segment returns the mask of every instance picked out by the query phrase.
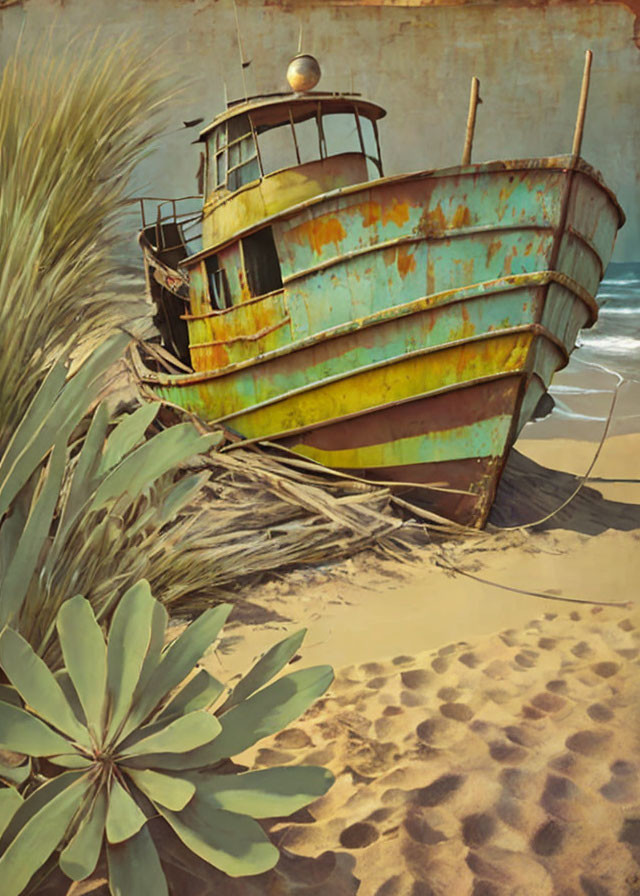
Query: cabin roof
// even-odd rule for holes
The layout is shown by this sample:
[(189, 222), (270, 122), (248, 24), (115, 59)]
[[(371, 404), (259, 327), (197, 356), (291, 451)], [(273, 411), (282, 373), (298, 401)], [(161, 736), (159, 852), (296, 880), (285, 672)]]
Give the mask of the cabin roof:
[(354, 106), (366, 117), (377, 120), (385, 116), (387, 112), (383, 107), (361, 98), (359, 94), (346, 94), (311, 91), (303, 94), (295, 94), (290, 92), (253, 97), (233, 102), (205, 128), (199, 134), (199, 141), (206, 140), (211, 131), (224, 122), (250, 112), (253, 124), (258, 132), (266, 127), (276, 126), (289, 121), (289, 110), (296, 123), (316, 116), (319, 101), (333, 113), (347, 112), (352, 111)]

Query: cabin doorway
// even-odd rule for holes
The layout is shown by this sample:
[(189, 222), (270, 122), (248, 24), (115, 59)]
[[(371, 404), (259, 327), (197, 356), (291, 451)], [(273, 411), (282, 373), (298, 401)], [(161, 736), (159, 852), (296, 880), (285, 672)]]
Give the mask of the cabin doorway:
[(267, 227), (242, 239), (242, 249), (246, 279), (251, 296), (256, 297), (278, 290), (283, 287), (280, 264), (271, 227)]

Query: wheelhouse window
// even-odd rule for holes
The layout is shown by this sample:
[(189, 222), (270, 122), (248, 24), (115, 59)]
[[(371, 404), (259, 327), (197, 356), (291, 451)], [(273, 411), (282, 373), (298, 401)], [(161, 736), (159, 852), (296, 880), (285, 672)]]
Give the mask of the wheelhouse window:
[(321, 121), (326, 155), (331, 156), (343, 153), (363, 153), (363, 148), (359, 136), (356, 118), (353, 113), (323, 114)]
[(267, 227), (242, 239), (242, 251), (244, 262), (244, 268), (248, 287), (252, 297), (260, 296), (282, 288), (281, 270), (271, 227)]
[(320, 135), (318, 129), (317, 118), (314, 117), (291, 124), (294, 136), (294, 142), (298, 152), (297, 156), (298, 160), (297, 164), (303, 164), (317, 160), (320, 156)]
[(356, 153), (365, 156), (371, 177), (379, 177), (382, 173), (376, 127), (373, 121), (359, 113), (355, 105), (337, 112), (329, 111), (331, 104), (318, 102), (302, 108), (288, 107), (288, 121), (255, 125), (263, 175), (302, 164), (346, 153)]
[(370, 178), (382, 177), (383, 173), (379, 140), (377, 128), (374, 122), (370, 119), (361, 115), (356, 112), (356, 118), (359, 128), (362, 140), (363, 151), (367, 162), (367, 170)]
[(268, 174), (281, 169), (293, 167), (300, 164), (296, 155), (294, 142), (290, 125), (286, 124), (277, 127), (273, 127), (259, 134), (258, 142), (263, 173)]
[(371, 178), (383, 175), (376, 122), (367, 116), (357, 103), (334, 99), (330, 101), (312, 100), (308, 102), (285, 104), (274, 110), (268, 106), (237, 115), (218, 125), (208, 138), (207, 191), (225, 188), (232, 191), (271, 173), (337, 155), (354, 152), (365, 157), (367, 164), (367, 175)]
[(218, 256), (212, 255), (205, 258), (205, 264), (210, 302), (212, 307), (221, 310), (225, 308), (231, 307), (231, 295), (227, 276), (225, 270), (220, 266)]
[(225, 187), (232, 191), (261, 177), (255, 138), (248, 115), (244, 114), (223, 123), (215, 130), (208, 142), (210, 146), (207, 185), (208, 191)]

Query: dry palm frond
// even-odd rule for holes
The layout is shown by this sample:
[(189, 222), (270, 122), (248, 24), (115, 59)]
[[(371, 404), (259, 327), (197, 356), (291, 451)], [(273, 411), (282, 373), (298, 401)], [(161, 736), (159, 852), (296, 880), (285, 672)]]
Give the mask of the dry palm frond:
[(6, 443), (47, 370), (56, 358), (72, 348), (77, 355), (133, 316), (130, 301), (109, 291), (109, 283), (117, 267), (111, 251), (118, 240), (118, 222), (125, 201), (128, 178), (150, 143), (159, 106), (158, 71), (130, 41), (105, 48), (94, 39), (81, 48), (77, 39), (66, 53), (54, 58), (43, 44), (28, 52), (19, 47), (6, 64), (0, 83), (0, 356), (0, 448)]
[[(124, 526), (111, 546), (91, 552), (86, 578), (95, 594), (106, 586), (97, 581), (100, 576), (137, 574), (148, 579), (155, 594), (173, 614), (181, 614), (223, 600), (246, 597), (254, 585), (268, 575), (298, 566), (325, 565), (368, 549), (411, 559), (413, 546), (423, 545), (435, 536), (447, 538), (479, 534), (477, 530), (458, 525), (427, 510), (413, 507), (386, 487), (350, 477), (270, 444), (237, 447), (229, 442), (224, 449), (182, 464), (181, 476), (195, 472), (203, 479), (200, 487), (168, 524), (157, 526), (163, 483), (149, 498), (147, 522), (130, 544)], [(110, 401), (111, 393), (119, 396), (129, 408), (148, 400), (136, 377), (131, 359), (123, 361), (103, 399)], [(153, 427), (191, 420), (201, 432), (211, 432), (203, 423), (182, 409), (156, 401), (161, 407)], [(68, 562), (75, 566), (76, 558), (71, 550)]]
[(291, 567), (329, 564), (370, 547), (395, 556), (409, 557), (413, 547), (425, 543), (433, 535), (458, 536), (471, 531), (425, 512), (428, 519), (418, 522), (405, 512), (399, 513), (397, 503), (389, 489), (346, 477), (318, 465), (302, 470), (285, 458), (258, 448), (251, 450), (240, 448), (230, 453), (214, 452), (202, 459), (199, 468), (209, 478), (189, 509), (161, 533), (153, 534), (145, 548), (149, 561), (148, 579), (170, 611), (178, 614), (191, 607), (210, 604), (214, 599), (229, 599), (229, 590), (242, 593), (265, 575)]

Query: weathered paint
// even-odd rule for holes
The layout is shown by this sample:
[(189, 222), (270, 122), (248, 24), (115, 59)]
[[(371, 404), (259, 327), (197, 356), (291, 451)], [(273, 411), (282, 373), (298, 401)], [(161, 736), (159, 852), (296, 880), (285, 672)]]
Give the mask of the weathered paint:
[[(196, 375), (155, 379), (157, 393), (213, 422), (223, 422), (246, 439), (277, 438), (299, 453), (369, 477), (414, 482), (445, 465), (450, 476), (474, 496), (463, 499), (461, 519), (483, 523), (507, 450), (557, 369), (565, 364), (579, 328), (595, 320), (594, 293), (611, 250), (621, 215), (613, 199), (585, 165), (566, 158), (495, 163), (380, 180), (311, 199), (270, 218), (283, 275), (284, 289), (249, 301), (241, 295), (232, 309), (194, 314), (188, 322), (193, 336), (191, 351)], [(314, 444), (313, 434), (328, 434), (349, 418), (354, 431), (370, 432), (367, 444)], [(489, 383), (500, 400), (498, 408), (470, 417), (466, 395)], [(407, 422), (419, 406), (419, 432), (402, 422), (391, 431), (366, 425), (368, 420), (397, 407)], [(450, 401), (436, 429), (429, 428), (429, 405), (445, 397)], [(433, 507), (449, 507), (452, 498), (431, 497)], [(231, 258), (238, 239), (219, 249)]]
[(511, 415), (504, 414), (497, 417), (467, 425), (407, 438), (394, 438), (390, 441), (353, 448), (326, 450), (303, 444), (293, 444), (291, 449), (326, 466), (357, 472), (365, 468), (369, 469), (393, 466), (464, 459), (471, 457), (492, 457), (501, 455), (512, 421)]
[(232, 417), (228, 417), (229, 425), (249, 438), (279, 434), (339, 418), (344, 415), (356, 415), (374, 407), (407, 399), (419, 394), (455, 387), (478, 378), (498, 375), (508, 371), (524, 371), (532, 339), (531, 333), (525, 332), (507, 336), (501, 335), (479, 343), (466, 343), (432, 353), (400, 358), (395, 362), (352, 373), (329, 382), (321, 382), (294, 395), (285, 397), (264, 407), (238, 412)]
[(203, 245), (213, 247), (233, 237), (238, 231), (256, 224), (264, 218), (278, 213), (296, 204), (338, 188), (367, 181), (366, 161), (356, 152), (310, 162), (296, 168), (275, 172), (247, 185), (232, 193), (227, 191), (214, 193), (204, 207), (203, 228)]
[(187, 317), (191, 342), (192, 365), (195, 371), (208, 371), (251, 360), (266, 353), (291, 344), (291, 332), (282, 290), (267, 295), (243, 302), (236, 307), (220, 311), (209, 312), (206, 316)]

